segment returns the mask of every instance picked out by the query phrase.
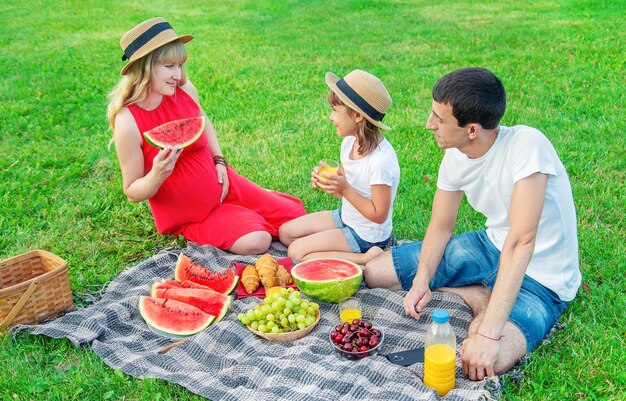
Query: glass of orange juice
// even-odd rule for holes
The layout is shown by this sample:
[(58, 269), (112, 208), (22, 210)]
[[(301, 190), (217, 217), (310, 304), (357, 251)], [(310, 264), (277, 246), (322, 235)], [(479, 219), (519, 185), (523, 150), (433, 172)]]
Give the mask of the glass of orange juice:
[(348, 322), (351, 323), (355, 319), (362, 319), (362, 305), (361, 301), (357, 298), (353, 297), (349, 297), (339, 302), (340, 319), (342, 323)]
[(271, 277), (273, 278), (267, 279), (264, 283), (264, 285), (266, 297), (269, 297), (276, 293), (281, 291), (282, 288), (286, 288), (286, 284), (284, 279), (280, 277)]
[[(332, 160), (330, 161), (326, 161), (322, 160), (319, 164), (320, 168), (317, 173), (319, 175), (323, 177), (326, 175), (328, 176), (333, 175), (337, 175), (338, 173), (340, 163), (336, 161)], [(325, 184), (328, 182), (326, 180), (320, 179), (320, 183)]]

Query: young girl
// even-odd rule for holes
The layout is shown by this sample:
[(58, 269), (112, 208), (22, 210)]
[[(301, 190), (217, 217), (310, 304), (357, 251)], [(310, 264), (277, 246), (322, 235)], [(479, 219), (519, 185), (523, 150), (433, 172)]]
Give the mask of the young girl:
[(207, 119), (205, 131), (197, 141), (183, 150), (170, 148), (158, 149), (148, 143), (142, 133), (169, 121), (191, 117), (206, 116), (200, 105), (197, 90), (186, 77), (183, 66), (187, 58), (186, 48), (182, 45), (194, 39), (191, 35), (177, 36), (170, 24), (162, 18), (154, 18), (143, 22), (126, 33), (119, 41), (127, 63), (121, 71), (122, 79), (112, 93), (107, 115), (114, 134), (114, 139), (123, 178), (124, 193), (132, 203), (148, 200), (158, 231), (163, 234), (180, 235), (201, 245), (208, 244), (238, 254), (262, 254), (268, 249), (273, 238), (278, 236), (278, 227), (285, 222), (306, 213), (299, 199), (280, 193), (266, 190), (244, 178), (227, 165), (211, 122)]
[(341, 163), (337, 174), (329, 174), (320, 170), (325, 166), (321, 163), (312, 170), (312, 181), (316, 187), (343, 200), (340, 210), (318, 212), (303, 216), (284, 224), (279, 231), (280, 240), (289, 246), (288, 255), (298, 261), (322, 257), (335, 257), (363, 264), (383, 252), (391, 237), (393, 204), (400, 177), (400, 169), (394, 149), (387, 139), (380, 133), (380, 129), (391, 130), (381, 121), (391, 102), (391, 97), (382, 82), (374, 76), (361, 70), (354, 70), (342, 79), (330, 72), (326, 74), (326, 82), (331, 89), (328, 96), (328, 101), (332, 108), (330, 116), (339, 136), (343, 138), (340, 155)]

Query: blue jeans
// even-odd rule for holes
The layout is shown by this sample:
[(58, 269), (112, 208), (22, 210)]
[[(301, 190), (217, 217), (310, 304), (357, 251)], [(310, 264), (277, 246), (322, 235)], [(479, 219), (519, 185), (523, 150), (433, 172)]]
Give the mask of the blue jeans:
[[(489, 239), (485, 231), (474, 231), (452, 237), (447, 245), (438, 268), (430, 283), (430, 288), (453, 287), (459, 287), (472, 284), (481, 284), (492, 290), (497, 276), (500, 256), (500, 252)], [(567, 307), (568, 302), (563, 301), (552, 291), (531, 278), (525, 275), (516, 301), (509, 316), (508, 320), (521, 330), (527, 340), (527, 352), (532, 351), (547, 334)], [(416, 274), (422, 242), (416, 242), (408, 244), (392, 247), (391, 253), (395, 270), (403, 289), (409, 290)]]
[(336, 228), (341, 229), (346, 240), (350, 248), (350, 251), (354, 253), (365, 253), (371, 248), (375, 246), (385, 249), (390, 240), (391, 236), (385, 240), (380, 242), (370, 242), (363, 239), (350, 227), (344, 223), (341, 217), (341, 212), (340, 208), (335, 210), (331, 211), (333, 222)]

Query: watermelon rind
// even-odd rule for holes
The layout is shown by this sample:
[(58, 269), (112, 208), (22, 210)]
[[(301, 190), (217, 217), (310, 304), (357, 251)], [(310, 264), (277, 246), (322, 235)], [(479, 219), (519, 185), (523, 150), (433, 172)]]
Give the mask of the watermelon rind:
[(209, 327), (215, 320), (215, 316), (210, 315), (191, 305), (171, 299), (158, 298), (147, 296), (141, 296), (139, 302), (139, 310), (141, 315), (151, 329), (160, 334), (179, 337), (187, 337), (195, 334)]
[[(154, 146), (162, 149), (168, 146), (181, 149), (190, 145), (200, 138), (204, 131), (206, 122), (204, 116), (199, 116), (199, 117), (179, 119), (168, 122), (158, 126), (148, 131), (144, 132), (144, 136), (149, 143)], [(160, 135), (167, 135), (166, 132), (173, 130), (179, 130), (186, 126), (190, 125), (191, 122), (198, 127), (193, 130), (185, 139), (175, 142), (171, 140), (167, 141), (164, 139), (156, 139)]]
[[(361, 286), (363, 279), (363, 271), (361, 267), (352, 262), (340, 259), (328, 258), (318, 258), (309, 260), (296, 264), (291, 271), (292, 276), (299, 290), (304, 294), (313, 299), (330, 303), (337, 303), (346, 298), (353, 296)], [(317, 278), (313, 279), (307, 276), (304, 270), (313, 264), (321, 265), (318, 273), (325, 273), (327, 278), (321, 279)], [(333, 269), (342, 273), (333, 276)]]
[(234, 276), (233, 279), (231, 286), (226, 290), (223, 292), (226, 294), (230, 294), (235, 290), (238, 285), (239, 281), (239, 276), (235, 275), (234, 274), (234, 270), (232, 269), (227, 269), (226, 273), (228, 276), (228, 272), (231, 271), (232, 271)]
[(224, 305), (221, 312), (218, 316), (216, 316), (214, 323), (220, 322), (225, 316), (229, 309), (232, 302), (232, 298), (229, 298), (229, 299)]
[(181, 252), (174, 270), (175, 280), (182, 281), (188, 280), (205, 286), (224, 294), (229, 294), (233, 292), (237, 286), (240, 278), (235, 274), (234, 269), (227, 269), (225, 273), (213, 272), (200, 264), (194, 264), (192, 260)]
[(175, 279), (175, 280), (182, 281), (186, 280), (182, 278), (184, 270), (188, 267), (192, 266), (194, 264), (193, 263), (192, 259), (187, 256), (182, 252), (181, 252), (178, 257), (177, 262), (174, 269)]

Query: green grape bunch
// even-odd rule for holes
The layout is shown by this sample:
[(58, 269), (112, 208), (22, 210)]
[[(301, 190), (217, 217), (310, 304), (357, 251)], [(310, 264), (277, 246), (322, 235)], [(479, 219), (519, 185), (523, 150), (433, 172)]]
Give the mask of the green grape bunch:
[(240, 322), (254, 330), (259, 332), (277, 334), (290, 332), (307, 328), (315, 322), (316, 318), (316, 314), (319, 310), (319, 304), (302, 298), (300, 292), (290, 288), (284, 288), (279, 291), (265, 298), (261, 304), (257, 305), (245, 313), (238, 314), (237, 318)]

